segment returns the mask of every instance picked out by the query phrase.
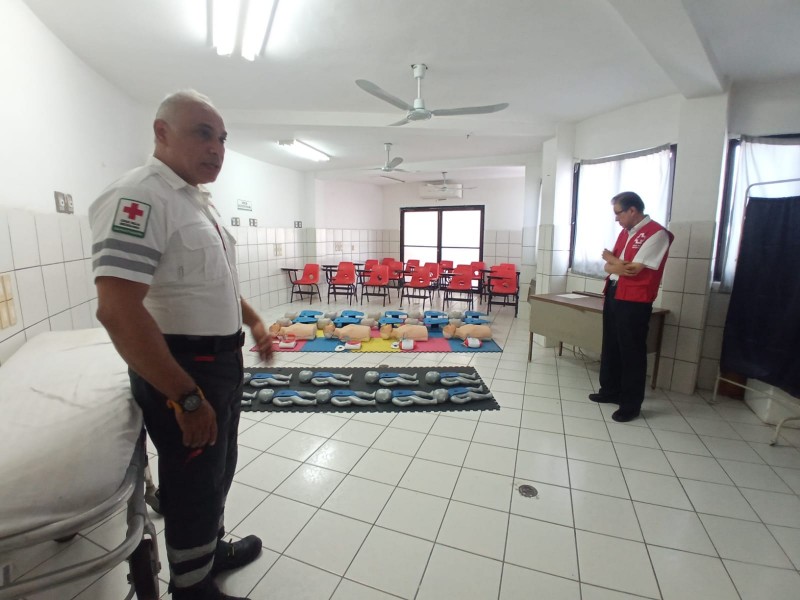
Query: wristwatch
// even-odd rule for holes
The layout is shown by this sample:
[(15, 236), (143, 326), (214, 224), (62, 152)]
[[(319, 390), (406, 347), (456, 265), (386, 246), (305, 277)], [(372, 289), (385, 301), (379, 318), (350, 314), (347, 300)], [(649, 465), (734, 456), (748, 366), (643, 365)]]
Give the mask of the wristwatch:
[(198, 385), (198, 387), (193, 390), (182, 395), (175, 401), (169, 400), (167, 405), (178, 412), (192, 412), (198, 409), (204, 400), (204, 396)]

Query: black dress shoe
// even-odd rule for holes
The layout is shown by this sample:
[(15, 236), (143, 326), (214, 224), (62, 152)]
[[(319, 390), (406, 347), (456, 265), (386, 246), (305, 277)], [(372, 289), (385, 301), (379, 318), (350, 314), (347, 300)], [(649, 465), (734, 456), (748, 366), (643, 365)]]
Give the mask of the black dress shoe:
[(212, 572), (212, 576), (222, 572), (240, 568), (254, 561), (260, 554), (262, 550), (262, 542), (256, 535), (250, 535), (236, 542), (227, 542), (220, 540), (217, 545)]
[(619, 409), (612, 414), (612, 419), (617, 422), (627, 422), (631, 421), (636, 418), (640, 415), (640, 410), (630, 411), (631, 410), (626, 411), (622, 409)]
[(588, 397), (591, 401), (599, 403), (613, 403), (618, 404), (619, 400), (617, 396), (609, 395), (598, 393), (591, 393)]

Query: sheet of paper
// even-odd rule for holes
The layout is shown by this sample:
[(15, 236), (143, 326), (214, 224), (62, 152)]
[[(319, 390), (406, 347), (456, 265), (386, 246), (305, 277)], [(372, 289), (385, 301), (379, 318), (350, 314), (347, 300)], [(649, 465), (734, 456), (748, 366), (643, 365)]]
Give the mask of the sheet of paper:
[(583, 298), (587, 297), (587, 296), (580, 294), (570, 293), (567, 293), (563, 294), (559, 294), (559, 297), (570, 299), (576, 299)]

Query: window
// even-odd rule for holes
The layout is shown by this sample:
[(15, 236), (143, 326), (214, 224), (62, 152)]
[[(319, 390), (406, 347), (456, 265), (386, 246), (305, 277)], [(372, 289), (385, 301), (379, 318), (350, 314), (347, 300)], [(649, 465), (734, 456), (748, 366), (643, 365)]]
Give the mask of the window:
[(666, 226), (669, 220), (676, 146), (663, 146), (649, 150), (602, 159), (580, 161), (576, 167), (573, 201), (572, 230), (570, 265), (574, 273), (594, 277), (605, 277), (601, 255), (604, 248), (612, 249), (619, 232), (619, 227), (614, 220), (610, 203), (613, 196), (623, 191), (634, 191), (644, 200), (646, 213), (656, 221)]
[(714, 281), (720, 281), (720, 291), (729, 292), (732, 287), (741, 236), (741, 230), (747, 198), (751, 196), (776, 198), (800, 194), (800, 182), (777, 183), (769, 185), (758, 185), (767, 182), (779, 182), (784, 180), (800, 178), (800, 135), (759, 138), (744, 136), (739, 140), (732, 140), (729, 149), (725, 187), (720, 217), (720, 226), (714, 275)]
[(418, 259), (420, 263), (450, 260), (455, 264), (466, 264), (481, 260), (483, 244), (484, 206), (464, 206), (460, 207), (449, 207), (401, 208), (401, 260)]

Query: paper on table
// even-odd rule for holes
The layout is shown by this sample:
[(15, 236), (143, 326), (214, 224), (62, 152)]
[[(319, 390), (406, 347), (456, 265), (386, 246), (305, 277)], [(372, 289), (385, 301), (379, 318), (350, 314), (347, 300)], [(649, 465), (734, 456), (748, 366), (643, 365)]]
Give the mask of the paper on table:
[(567, 298), (570, 299), (575, 299), (587, 297), (581, 294), (567, 293), (563, 294), (559, 294), (559, 297)]

